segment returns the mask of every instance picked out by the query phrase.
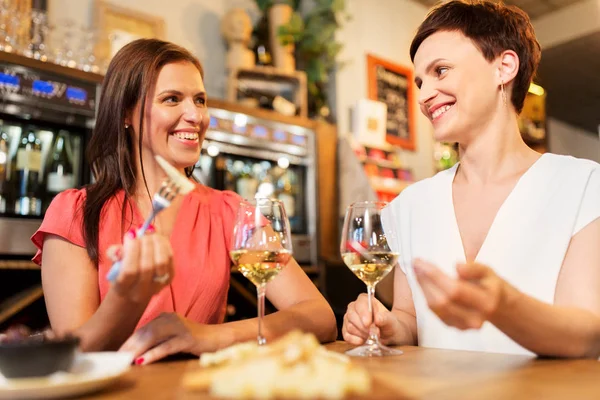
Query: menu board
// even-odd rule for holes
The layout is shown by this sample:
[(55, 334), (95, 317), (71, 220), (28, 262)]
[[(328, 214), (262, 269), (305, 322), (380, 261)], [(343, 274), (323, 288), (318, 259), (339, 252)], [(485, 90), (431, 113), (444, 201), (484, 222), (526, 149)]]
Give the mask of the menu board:
[(387, 105), (386, 135), (386, 141), (393, 144), (409, 150), (415, 150), (416, 146), (415, 139), (415, 120), (413, 112), (414, 105), (413, 96), (413, 75), (410, 69), (371, 55), (367, 55), (368, 81), (368, 95), (370, 99), (380, 101)]

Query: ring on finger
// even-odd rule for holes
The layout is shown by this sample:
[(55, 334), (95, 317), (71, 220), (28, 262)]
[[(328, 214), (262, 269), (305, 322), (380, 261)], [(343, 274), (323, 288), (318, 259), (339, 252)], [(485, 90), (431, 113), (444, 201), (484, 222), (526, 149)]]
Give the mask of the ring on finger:
[(170, 276), (170, 275), (168, 272), (161, 275), (155, 275), (153, 279), (153, 281), (157, 283), (164, 284), (169, 280)]

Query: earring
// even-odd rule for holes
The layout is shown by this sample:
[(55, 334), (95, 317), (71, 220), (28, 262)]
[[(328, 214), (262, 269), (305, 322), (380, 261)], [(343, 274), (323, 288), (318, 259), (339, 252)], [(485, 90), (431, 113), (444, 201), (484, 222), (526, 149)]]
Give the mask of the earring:
[(124, 129), (128, 129), (129, 128), (129, 124), (125, 123), (124, 127), (126, 128)]
[(507, 105), (507, 99), (505, 90), (503, 81), (502, 83), (501, 81), (501, 93), (503, 101), (505, 108)]

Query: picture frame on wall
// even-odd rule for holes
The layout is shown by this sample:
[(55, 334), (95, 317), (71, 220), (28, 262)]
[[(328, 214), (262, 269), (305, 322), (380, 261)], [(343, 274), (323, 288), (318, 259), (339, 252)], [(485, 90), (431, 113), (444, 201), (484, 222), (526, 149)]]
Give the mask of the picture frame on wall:
[(163, 18), (117, 5), (104, 0), (95, 0), (94, 9), (94, 22), (99, 35), (95, 50), (96, 58), (107, 65), (118, 50), (131, 41), (141, 38), (150, 38), (165, 39), (165, 24)]
[(412, 151), (416, 150), (416, 133), (414, 107), (413, 71), (409, 68), (371, 54), (367, 54), (368, 90), (368, 99), (384, 102), (387, 106), (386, 131), (386, 141), (391, 144)]

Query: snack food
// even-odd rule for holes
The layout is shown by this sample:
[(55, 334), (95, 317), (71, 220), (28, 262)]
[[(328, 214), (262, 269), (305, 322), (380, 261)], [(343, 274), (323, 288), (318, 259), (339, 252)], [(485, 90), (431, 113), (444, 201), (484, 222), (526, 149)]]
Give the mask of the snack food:
[(259, 346), (254, 342), (238, 344), (216, 352), (203, 354), (200, 359), (201, 369), (188, 372), (184, 378), (184, 386), (190, 390), (208, 390), (212, 395), (231, 398), (283, 399), (287, 398), (302, 399), (339, 399), (351, 394), (365, 394), (370, 390), (371, 380), (366, 370), (353, 364), (347, 356), (329, 351), (319, 344), (314, 335), (294, 331), (265, 346)]

